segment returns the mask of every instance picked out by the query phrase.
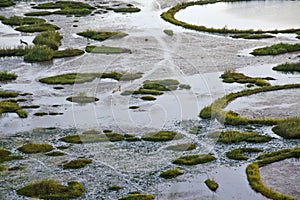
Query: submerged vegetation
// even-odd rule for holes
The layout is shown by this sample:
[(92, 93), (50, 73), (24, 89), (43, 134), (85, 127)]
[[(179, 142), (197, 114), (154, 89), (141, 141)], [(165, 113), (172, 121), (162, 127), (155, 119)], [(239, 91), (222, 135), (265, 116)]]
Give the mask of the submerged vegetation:
[(291, 52), (300, 51), (300, 43), (294, 44), (282, 43), (278, 43), (280, 44), (275, 44), (270, 46), (254, 49), (252, 53), (251, 51), (251, 54), (257, 56), (274, 55), (282, 54)]
[(245, 147), (241, 148), (235, 149), (226, 153), (226, 156), (231, 159), (236, 160), (248, 160), (248, 157), (243, 154), (246, 153), (257, 153), (262, 151), (261, 149), (257, 148), (248, 148)]
[(49, 144), (45, 143), (40, 143), (30, 142), (18, 148), (18, 150), (22, 152), (27, 154), (38, 153), (43, 153), (48, 152), (53, 150), (53, 146)]
[(210, 179), (206, 179), (205, 182), (205, 183), (210, 190), (215, 191), (217, 190), (219, 186), (217, 182), (214, 180)]
[(95, 40), (102, 41), (109, 39), (113, 39), (120, 38), (127, 36), (128, 34), (121, 32), (108, 32), (92, 30), (85, 30), (87, 31), (77, 33), (77, 35), (78, 35)]
[(213, 155), (207, 154), (192, 154), (194, 155), (189, 155), (183, 156), (178, 158), (173, 161), (173, 164), (184, 165), (194, 165), (201, 164), (213, 161), (216, 159)]
[(289, 118), (281, 120), (283, 121), (278, 122), (276, 126), (272, 128), (272, 131), (278, 135), (286, 139), (300, 139), (300, 119), (299, 117), (295, 117), (293, 118)]
[(161, 177), (166, 179), (170, 179), (175, 178), (180, 175), (185, 174), (178, 168), (173, 168), (175, 169), (170, 169), (161, 173), (160, 176)]
[(288, 72), (286, 73), (300, 72), (300, 61), (298, 62), (290, 63), (286, 63), (273, 67), (272, 69), (277, 71)]
[(245, 33), (241, 34), (235, 34), (230, 37), (235, 38), (250, 39), (260, 39), (271, 38), (275, 37), (275, 36), (267, 34), (250, 34)]
[(151, 132), (147, 133), (142, 136), (142, 140), (156, 142), (160, 142), (174, 140), (180, 139), (184, 137), (182, 134), (176, 132), (170, 131), (159, 131), (157, 132)]
[(50, 179), (44, 179), (44, 180), (33, 182), (17, 190), (17, 194), (20, 195), (34, 198), (49, 199), (67, 199), (81, 197), (85, 190), (84, 188), (80, 183), (76, 181), (72, 181), (68, 182), (68, 186), (63, 185), (58, 182), (58, 181)]

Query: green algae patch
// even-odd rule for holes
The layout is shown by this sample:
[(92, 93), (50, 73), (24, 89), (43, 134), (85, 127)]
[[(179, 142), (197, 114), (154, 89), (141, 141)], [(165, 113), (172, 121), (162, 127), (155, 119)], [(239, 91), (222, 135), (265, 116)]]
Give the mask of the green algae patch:
[(282, 43), (278, 43), (280, 44), (275, 44), (270, 46), (254, 49), (250, 54), (257, 56), (273, 55), (277, 55), (286, 53), (300, 51), (300, 43), (294, 44)]
[(142, 140), (156, 142), (160, 142), (174, 140), (180, 139), (184, 137), (185, 136), (181, 134), (176, 132), (170, 131), (160, 131), (156, 132), (151, 132), (147, 133), (142, 136)]
[(231, 35), (232, 38), (236, 38), (249, 39), (262, 39), (271, 38), (275, 37), (275, 36), (268, 34), (249, 34), (246, 33), (242, 34), (237, 34)]
[(1, 0), (0, 5), (0, 7), (8, 7), (13, 6), (16, 4), (11, 0)]
[(212, 138), (217, 139), (218, 142), (226, 144), (235, 144), (239, 143), (243, 141), (253, 143), (260, 143), (269, 142), (272, 138), (268, 136), (259, 135), (259, 133), (255, 132), (242, 132), (234, 130), (226, 130), (228, 131), (218, 132), (209, 133), (208, 136), (208, 137)]
[(16, 80), (18, 76), (14, 73), (9, 73), (5, 71), (4, 72), (0, 72), (0, 81), (2, 82), (7, 81)]
[(86, 165), (92, 163), (92, 160), (88, 159), (76, 159), (78, 160), (73, 160), (65, 164), (64, 163), (62, 167), (65, 169), (77, 169), (85, 167)]
[(62, 138), (60, 138), (60, 140), (68, 143), (72, 143), (79, 144), (85, 143), (104, 142), (108, 141), (113, 142), (120, 141), (124, 140), (124, 136), (122, 134), (111, 132), (103, 134), (97, 133), (88, 133), (77, 135), (66, 136)]
[(300, 72), (300, 61), (298, 62), (290, 63), (286, 63), (273, 67), (272, 69), (276, 71), (280, 71), (288, 73)]
[(40, 24), (25, 25), (17, 27), (15, 30), (23, 32), (32, 33), (36, 32), (51, 31), (58, 30), (61, 28), (57, 26), (52, 24), (46, 23), (42, 23)]
[(240, 83), (249, 83), (254, 84), (257, 86), (270, 86), (271, 84), (265, 80), (274, 80), (273, 78), (269, 77), (264, 78), (252, 77), (247, 76), (242, 73), (238, 73), (234, 71), (230, 70), (226, 70), (220, 77), (222, 80), (223, 78), (223, 82), (228, 83), (235, 83), (233, 82)]
[(212, 191), (216, 191), (217, 190), (219, 186), (217, 182), (214, 180), (210, 179), (206, 179), (204, 183), (205, 183), (208, 188)]
[(58, 182), (58, 181), (50, 179), (44, 179), (44, 180), (33, 182), (17, 190), (17, 194), (22, 196), (33, 197), (31, 198), (52, 199), (68, 199), (81, 197), (85, 190), (84, 188), (80, 183), (76, 181), (72, 181), (68, 182), (68, 186), (63, 185)]
[(0, 148), (0, 163), (2, 163), (8, 161), (19, 159), (22, 159), (22, 156), (11, 155), (11, 152), (7, 150), (2, 148), (1, 146)]
[(118, 199), (121, 200), (154, 200), (154, 196), (151, 194), (129, 194), (126, 196)]
[(300, 139), (300, 119), (299, 117), (295, 117), (293, 118), (289, 118), (281, 120), (283, 121), (278, 122), (276, 126), (272, 128), (272, 131), (276, 134), (286, 139)]
[(62, 156), (63, 156), (66, 154), (60, 151), (54, 151), (52, 152), (46, 153), (45, 155), (53, 157)]
[(107, 32), (101, 31), (89, 30), (85, 30), (87, 31), (77, 33), (77, 35), (79, 35), (88, 38), (100, 41), (105, 41), (103, 40), (111, 39), (122, 38), (128, 35), (128, 34), (121, 32)]
[(207, 154), (191, 154), (193, 155), (189, 155), (183, 156), (178, 158), (173, 161), (173, 164), (184, 165), (195, 165), (207, 163), (215, 160), (216, 159), (213, 155)]
[(161, 173), (160, 176), (161, 177), (167, 179), (169, 179), (176, 178), (176, 177), (181, 175), (184, 174), (179, 168), (173, 168), (175, 169), (170, 169)]
[(99, 99), (95, 97), (92, 97), (79, 95), (77, 96), (72, 96), (67, 98), (66, 100), (71, 102), (80, 103), (90, 103), (94, 102), (99, 101)]
[(92, 53), (109, 54), (114, 54), (125, 53), (129, 53), (130, 51), (131, 50), (119, 47), (103, 46), (87, 46), (85, 50), (87, 51), (85, 52)]
[(179, 151), (190, 151), (196, 149), (196, 145), (192, 143), (186, 143), (182, 144), (172, 145), (165, 148), (166, 150)]
[(53, 146), (49, 144), (45, 143), (38, 143), (30, 142), (18, 148), (18, 150), (24, 153), (29, 154), (38, 153), (42, 153), (49, 152), (53, 150)]
[(257, 148), (237, 148), (239, 149), (235, 149), (226, 153), (226, 155), (229, 159), (238, 160), (248, 160), (248, 157), (243, 154), (246, 153), (257, 153), (262, 151), (261, 149)]

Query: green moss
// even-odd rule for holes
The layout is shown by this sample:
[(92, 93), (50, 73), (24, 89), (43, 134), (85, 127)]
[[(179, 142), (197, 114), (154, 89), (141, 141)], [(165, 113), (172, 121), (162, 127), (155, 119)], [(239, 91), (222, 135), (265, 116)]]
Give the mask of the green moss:
[(300, 62), (295, 62), (293, 63), (286, 63), (273, 67), (272, 69), (277, 71), (288, 72), (286, 73), (300, 72)]
[(30, 12), (23, 14), (26, 16), (45, 16), (53, 14), (52, 12), (48, 11), (39, 11), (35, 12)]
[(44, 23), (40, 23), (42, 24), (37, 24), (21, 26), (16, 28), (15, 30), (23, 32), (33, 33), (34, 32), (40, 32), (52, 30), (52, 31), (57, 30), (58, 30), (61, 28), (57, 26), (52, 24)]
[(24, 60), (27, 62), (39, 62), (48, 61), (52, 60), (54, 53), (54, 51), (48, 47), (46, 46), (35, 46), (27, 52), (24, 56)]
[(272, 128), (272, 131), (276, 134), (286, 139), (300, 139), (300, 119), (299, 117), (295, 117), (293, 118), (283, 119), (282, 121), (278, 122), (276, 126)]
[(275, 37), (275, 36), (267, 34), (249, 34), (246, 33), (242, 34), (235, 34), (230, 37), (235, 38), (250, 39), (260, 39), (271, 38)]
[(280, 44), (276, 44), (269, 46), (256, 49), (253, 50), (253, 52), (251, 52), (251, 54), (257, 56), (274, 55), (282, 54), (290, 52), (300, 51), (300, 43), (294, 44), (282, 43), (278, 43)]
[(80, 94), (79, 96), (75, 96), (69, 97), (65, 100), (67, 100), (71, 102), (82, 103), (90, 103), (94, 102), (99, 101), (99, 99), (95, 97), (81, 96)]
[(180, 175), (185, 174), (178, 168), (173, 168), (175, 169), (170, 169), (161, 173), (160, 176), (161, 177), (166, 179), (170, 179), (175, 178)]
[(76, 34), (87, 38), (88, 38), (100, 41), (103, 41), (107, 39), (112, 39), (121, 38), (127, 36), (128, 34), (121, 32), (107, 32), (91, 30), (87, 30), (84, 32), (80, 32)]
[(109, 141), (113, 142), (120, 141), (124, 140), (124, 136), (120, 134), (111, 132), (103, 134), (97, 134), (93, 133), (89, 134), (88, 133), (79, 135), (76, 135), (66, 136), (60, 139), (60, 140), (65, 142), (78, 144), (85, 143), (104, 142)]
[(155, 197), (151, 194), (129, 194), (126, 196), (118, 199), (121, 200), (153, 200), (154, 198)]
[(173, 161), (173, 164), (184, 165), (194, 165), (206, 163), (215, 160), (215, 157), (213, 155), (207, 154), (192, 154), (194, 155), (189, 155), (183, 156), (178, 158)]
[(0, 5), (0, 7), (8, 7), (13, 6), (16, 4), (11, 0), (1, 0)]
[(34, 198), (51, 199), (67, 199), (76, 198), (82, 196), (85, 190), (83, 186), (78, 182), (76, 181), (72, 181), (68, 182), (68, 186), (61, 185), (58, 181), (49, 179), (44, 179), (44, 180), (33, 182), (17, 190), (17, 194), (20, 195)]
[(243, 154), (244, 153), (261, 152), (261, 150), (257, 148), (238, 148), (226, 153), (226, 156), (231, 159), (236, 160), (248, 160), (248, 157)]
[(88, 159), (76, 159), (78, 160), (73, 160), (65, 164), (63, 164), (63, 168), (66, 169), (77, 169), (85, 167), (86, 165), (92, 163), (92, 160)]
[(48, 156), (53, 156), (54, 157), (59, 156), (63, 156), (66, 154), (60, 151), (54, 151), (46, 154)]
[(141, 99), (147, 101), (152, 101), (156, 100), (156, 98), (152, 96), (142, 96)]
[(174, 32), (173, 34), (173, 30), (166, 29), (162, 31), (169, 36), (173, 36)]
[(219, 186), (217, 182), (214, 180), (210, 179), (206, 179), (205, 182), (205, 183), (210, 190), (215, 191), (217, 190)]
[(39, 34), (34, 38), (33, 43), (36, 45), (45, 45), (54, 50), (58, 50), (58, 49), (61, 44), (61, 39), (63, 38), (60, 34), (59, 32), (55, 31), (46, 31)]
[(26, 118), (27, 116), (27, 112), (20, 107), (18, 103), (6, 101), (0, 101), (0, 115), (1, 117), (2, 113), (14, 113), (19, 114), (17, 115), (21, 118)]
[(0, 81), (7, 81), (16, 80), (18, 76), (14, 73), (9, 73), (5, 71), (4, 72), (0, 72)]
[(167, 141), (180, 139), (184, 137), (182, 134), (176, 132), (170, 131), (159, 131), (157, 132), (151, 132), (147, 133), (142, 136), (142, 140), (148, 141), (157, 142)]
[(271, 140), (272, 138), (268, 136), (262, 136), (260, 135), (256, 132), (242, 132), (234, 130), (230, 130), (226, 131), (220, 132), (215, 132), (208, 134), (208, 137), (217, 139), (219, 143), (220, 142), (226, 144), (235, 144), (239, 143), (243, 141), (255, 143), (267, 142)]
[(85, 50), (86, 50), (86, 52), (90, 53), (94, 53), (111, 54), (128, 53), (130, 50), (118, 47), (102, 46), (87, 46)]
[(30, 142), (18, 148), (18, 150), (22, 152), (27, 154), (36, 153), (41, 153), (48, 152), (53, 150), (53, 146), (46, 143), (38, 143)]
[(114, 191), (118, 191), (124, 188), (122, 187), (117, 185), (113, 185), (109, 187), (109, 190)]
[(131, 13), (140, 12), (141, 10), (140, 8), (134, 7), (124, 7), (122, 8), (113, 8), (113, 11), (119, 13)]
[(22, 159), (22, 156), (17, 156), (11, 155), (11, 152), (7, 150), (2, 148), (1, 146), (0, 149), (0, 163), (2, 163), (8, 161), (19, 159)]
[[(235, 83), (233, 82), (240, 83), (249, 83), (254, 84), (258, 86), (270, 86), (270, 82), (269, 84), (265, 79), (267, 78), (250, 77), (245, 75), (241, 73), (238, 73), (234, 71), (230, 70), (226, 70), (220, 77), (222, 80), (223, 78), (223, 82), (228, 83)], [(269, 80), (269, 77), (268, 78)]]
[(59, 58), (70, 57), (77, 56), (81, 55), (85, 53), (83, 50), (77, 49), (68, 48), (64, 50), (59, 50), (54, 52), (53, 58)]
[(24, 17), (16, 16), (12, 16), (12, 17), (6, 18), (5, 17), (2, 21), (3, 24), (14, 26), (27, 25), (39, 24), (47, 22), (46, 21), (46, 20), (39, 18)]
[(169, 146), (165, 148), (166, 150), (179, 151), (188, 151), (196, 149), (196, 145), (192, 143), (187, 143), (183, 144), (180, 144)]

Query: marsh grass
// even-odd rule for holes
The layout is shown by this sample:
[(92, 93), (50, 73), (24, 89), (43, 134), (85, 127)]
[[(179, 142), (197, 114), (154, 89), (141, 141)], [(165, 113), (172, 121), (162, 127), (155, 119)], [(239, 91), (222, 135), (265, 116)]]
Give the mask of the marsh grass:
[(173, 164), (184, 165), (195, 165), (202, 164), (213, 161), (216, 159), (213, 155), (207, 154), (191, 154), (193, 155), (189, 155), (183, 156), (178, 158), (173, 161)]
[(6, 101), (0, 101), (0, 116), (4, 113), (15, 113), (21, 118), (27, 118), (28, 115), (26, 111), (21, 108), (18, 103)]
[(12, 154), (11, 152), (7, 150), (2, 148), (1, 146), (0, 149), (0, 163), (2, 163), (8, 161), (19, 159), (22, 159), (22, 156), (10, 155)]
[(125, 141), (130, 142), (140, 141), (142, 140), (134, 135), (130, 134), (124, 134), (124, 137)]
[(59, 58), (70, 57), (77, 56), (81, 55), (85, 53), (83, 50), (77, 49), (68, 48), (64, 50), (58, 50), (54, 52), (53, 58)]
[(81, 159), (73, 160), (65, 164), (63, 164), (63, 168), (66, 169), (79, 169), (84, 167), (88, 164), (92, 163), (92, 160), (88, 159), (87, 159), (79, 158)]
[(86, 50), (86, 52), (90, 53), (94, 53), (111, 54), (128, 53), (130, 52), (130, 50), (123, 48), (119, 47), (103, 46), (87, 46), (85, 50)]
[(278, 122), (276, 126), (272, 128), (272, 131), (276, 134), (286, 139), (300, 139), (300, 118), (298, 117), (292, 117), (294, 118), (283, 119), (282, 121)]
[(147, 133), (142, 136), (142, 140), (156, 142), (162, 142), (167, 141), (180, 139), (184, 137), (185, 136), (181, 134), (176, 132), (170, 131), (160, 131), (156, 132), (151, 132)]
[(23, 56), (33, 47), (31, 46), (25, 46), (27, 47), (21, 46), (19, 46), (15, 48), (4, 48), (0, 49), (0, 57), (11, 56)]
[(0, 90), (0, 98), (13, 98), (18, 96), (20, 94), (17, 92), (4, 90)]
[(219, 77), (224, 80), (223, 81), (223, 82), (228, 83), (235, 83), (233, 82), (240, 83), (249, 83), (254, 84), (258, 86), (268, 86), (272, 85), (270, 83), (266, 81), (266, 79), (271, 80), (269, 79), (274, 80), (269, 77), (265, 78), (251, 77), (247, 76), (242, 73), (239, 73), (232, 70), (227, 70)]
[(294, 44), (282, 43), (278, 43), (280, 44), (275, 44), (273, 45), (260, 48), (254, 49), (250, 54), (257, 56), (273, 55), (277, 55), (291, 52), (300, 51), (300, 43)]
[(57, 26), (52, 24), (46, 23), (39, 23), (41, 24), (36, 24), (20, 26), (15, 29), (16, 30), (18, 31), (31, 33), (35, 32), (52, 31), (58, 30), (61, 28)]
[(17, 190), (17, 194), (20, 195), (34, 198), (49, 199), (67, 199), (76, 198), (82, 196), (85, 190), (84, 188), (79, 182), (75, 181), (69, 181), (67, 186), (60, 184), (58, 181), (50, 179), (44, 179), (44, 180), (33, 182)]
[(45, 155), (53, 157), (62, 156), (63, 156), (66, 154), (60, 151), (54, 151), (52, 152), (46, 153)]
[(80, 144), (85, 143), (106, 142), (108, 141), (112, 142), (115, 142), (124, 140), (124, 136), (118, 133), (109, 132), (109, 133), (102, 134), (96, 133), (87, 133), (78, 135), (74, 135), (66, 136), (62, 138), (60, 138), (60, 140), (68, 143)]
[(175, 169), (170, 169), (161, 173), (160, 176), (161, 177), (167, 179), (169, 179), (176, 178), (176, 177), (181, 175), (184, 174), (179, 168), (173, 168)]
[(144, 81), (142, 88), (145, 89), (155, 90), (162, 91), (167, 91), (174, 90), (178, 89), (179, 84), (180, 84), (177, 80), (173, 79), (165, 79), (161, 80), (148, 80)]
[(262, 39), (271, 38), (275, 37), (275, 36), (267, 34), (249, 34), (246, 33), (242, 34), (237, 34), (231, 35), (232, 38), (236, 38), (249, 39)]
[(245, 147), (241, 148), (235, 149), (226, 153), (226, 155), (229, 159), (238, 160), (248, 160), (249, 158), (243, 154), (246, 153), (257, 153), (262, 151), (261, 149), (257, 148), (246, 148)]
[(43, 153), (48, 152), (53, 150), (53, 146), (49, 144), (45, 143), (40, 143), (30, 142), (18, 148), (18, 150), (24, 153), (28, 154), (39, 153)]
[(33, 43), (36, 45), (41, 45), (39, 46), (45, 45), (54, 50), (58, 50), (58, 49), (61, 44), (61, 39), (63, 38), (60, 34), (59, 32), (55, 31), (46, 31), (39, 34), (34, 38)]
[(124, 7), (122, 8), (113, 8), (113, 11), (117, 13), (131, 13), (140, 12), (141, 10), (140, 8), (134, 7)]
[(190, 151), (196, 149), (196, 145), (193, 143), (186, 143), (182, 144), (172, 145), (165, 148), (166, 150), (179, 151)]
[(219, 186), (217, 182), (214, 180), (210, 179), (206, 179), (204, 183), (205, 183), (208, 188), (212, 191), (216, 191), (217, 190)]
[(7, 81), (16, 80), (18, 76), (14, 73), (9, 73), (5, 71), (4, 72), (0, 72), (0, 81)]
[(154, 200), (154, 196), (151, 194), (143, 194), (137, 193), (139, 194), (128, 194), (127, 196), (117, 199), (120, 200)]
[(300, 72), (300, 61), (298, 62), (290, 63), (286, 63), (276, 66), (272, 68), (273, 70), (285, 72), (287, 73)]
[(47, 46), (42, 46), (36, 45), (27, 52), (24, 56), (24, 61), (29, 62), (39, 62), (48, 61), (52, 60), (52, 59), (54, 55), (54, 51), (50, 48)]
[(156, 100), (156, 97), (150, 96), (142, 96), (141, 99), (145, 101), (152, 101)]
[(77, 35), (78, 35), (95, 40), (102, 41), (109, 39), (123, 38), (124, 37), (128, 35), (128, 34), (121, 32), (107, 32), (103, 31), (89, 30), (85, 30), (87, 31), (77, 33)]
[(8, 25), (14, 26), (29, 25), (45, 23), (47, 21), (44, 19), (39, 18), (25, 17), (17, 16), (13, 16), (11, 17), (2, 19), (2, 23)]
[(1, 0), (0, 3), (0, 7), (8, 7), (13, 6), (16, 4), (11, 0)]
[(53, 14), (52, 12), (48, 11), (39, 11), (35, 12), (30, 12), (23, 14), (26, 16), (45, 16)]

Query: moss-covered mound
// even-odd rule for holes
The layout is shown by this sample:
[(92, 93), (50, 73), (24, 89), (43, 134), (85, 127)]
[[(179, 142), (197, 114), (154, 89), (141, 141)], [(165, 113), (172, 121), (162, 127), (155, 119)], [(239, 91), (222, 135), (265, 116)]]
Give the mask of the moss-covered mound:
[(68, 143), (72, 143), (79, 144), (85, 143), (104, 142), (109, 141), (113, 142), (120, 141), (124, 140), (124, 136), (120, 134), (111, 132), (103, 134), (95, 133), (88, 133), (77, 135), (66, 136), (60, 139), (60, 140)]
[(196, 145), (192, 143), (186, 143), (182, 144), (172, 145), (165, 148), (166, 150), (179, 151), (188, 151), (196, 149)]
[(63, 168), (66, 169), (77, 169), (85, 167), (86, 165), (92, 163), (92, 160), (88, 159), (85, 159), (81, 158), (79, 159), (73, 160), (65, 164), (63, 164)]
[(175, 178), (180, 175), (185, 174), (178, 168), (173, 168), (175, 169), (170, 169), (161, 173), (160, 176), (161, 177), (166, 179), (170, 179)]
[(300, 43), (294, 44), (282, 43), (278, 43), (280, 44), (276, 44), (269, 46), (256, 49), (253, 50), (253, 52), (251, 52), (251, 54), (257, 56), (274, 55), (282, 54), (290, 52), (300, 51)]
[(63, 38), (60, 34), (59, 32), (55, 31), (46, 31), (39, 34), (34, 38), (33, 43), (36, 45), (45, 45), (54, 50), (58, 50), (58, 49), (61, 44), (61, 39)]
[(7, 7), (15, 5), (15, 3), (11, 0), (1, 0), (0, 3), (0, 7)]
[(155, 197), (151, 194), (129, 194), (126, 196), (118, 199), (121, 200), (153, 200), (154, 198)]
[(226, 153), (226, 156), (231, 159), (236, 160), (248, 160), (248, 157), (243, 154), (246, 153), (254, 153), (261, 152), (262, 150), (258, 148), (244, 148), (246, 147), (242, 148), (235, 149), (231, 151)]
[(48, 152), (53, 150), (53, 146), (49, 144), (45, 143), (38, 143), (30, 142), (18, 148), (18, 150), (24, 153), (30, 154), (33, 153), (41, 153)]
[(151, 132), (147, 133), (142, 136), (142, 140), (156, 142), (160, 142), (174, 140), (180, 139), (184, 137), (182, 134), (176, 132), (170, 131), (159, 131), (157, 132)]
[(220, 142), (226, 144), (235, 144), (239, 143), (243, 141), (253, 143), (258, 143), (269, 142), (272, 138), (268, 136), (259, 135), (257, 132), (242, 132), (234, 130), (226, 130), (228, 131), (218, 132), (209, 133), (208, 136), (208, 137), (216, 139)]
[(215, 157), (213, 155), (207, 154), (192, 154), (194, 155), (189, 155), (183, 156), (178, 158), (173, 161), (174, 164), (183, 165), (194, 165), (206, 163), (215, 160)]
[(95, 97), (83, 96), (84, 95), (80, 95), (76, 96), (69, 97), (65, 100), (72, 102), (81, 103), (90, 103), (94, 102), (99, 101), (99, 99)]
[(300, 139), (300, 118), (298, 117), (293, 117), (295, 118), (290, 118), (282, 120), (283, 121), (278, 122), (276, 126), (272, 128), (272, 131), (278, 135), (286, 139)]
[(44, 180), (33, 182), (17, 190), (17, 194), (22, 196), (33, 197), (31, 198), (52, 199), (67, 199), (76, 198), (82, 196), (85, 190), (83, 186), (78, 182), (76, 181), (72, 181), (68, 182), (68, 186), (63, 185), (59, 183), (55, 180), (49, 179), (44, 179)]
[[(16, 80), (18, 76), (14, 73), (9, 73), (5, 71), (6, 72), (0, 72), (0, 81), (7, 81)], [(1, 94), (1, 90), (0, 92)]]
[(219, 186), (217, 182), (211, 179), (207, 179), (206, 178), (205, 183), (210, 190), (215, 191), (217, 190)]
[(288, 72), (286, 73), (300, 72), (300, 61), (298, 62), (290, 63), (286, 63), (273, 67), (272, 69), (277, 71)]
[(9, 161), (17, 159), (22, 159), (22, 156), (17, 156), (11, 155), (11, 152), (7, 150), (2, 148), (1, 146), (0, 148), (0, 163), (2, 163), (6, 161)]
[(275, 37), (275, 36), (267, 34), (249, 34), (246, 33), (242, 34), (235, 34), (230, 37), (235, 38), (250, 39), (262, 39), (271, 38)]
[(128, 34), (121, 32), (107, 32), (101, 31), (89, 30), (85, 30), (87, 31), (77, 33), (77, 35), (79, 35), (88, 38), (100, 41), (103, 41), (107, 39), (112, 39), (121, 38), (127, 36)]

